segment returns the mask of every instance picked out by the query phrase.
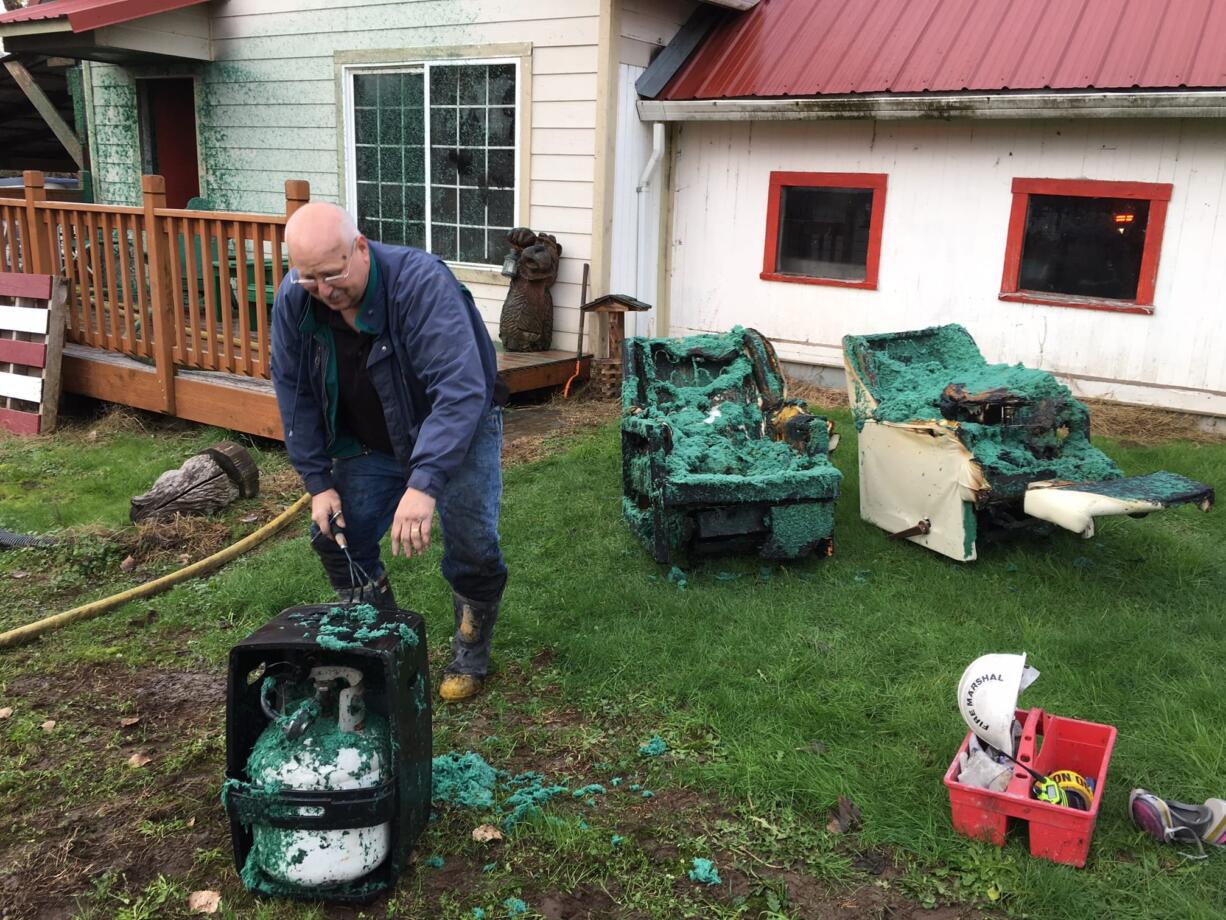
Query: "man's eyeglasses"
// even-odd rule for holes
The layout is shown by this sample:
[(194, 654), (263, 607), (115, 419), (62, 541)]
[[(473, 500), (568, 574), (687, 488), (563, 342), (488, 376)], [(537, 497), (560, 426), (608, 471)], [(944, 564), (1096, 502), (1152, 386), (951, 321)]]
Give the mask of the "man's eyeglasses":
[(357, 237), (355, 236), (346, 259), (345, 269), (342, 273), (320, 278), (300, 277), (297, 268), (291, 268), (288, 274), (291, 283), (298, 285), (309, 292), (316, 291), (321, 283), (334, 287), (344, 282), (349, 276), (352, 264), (352, 258), (356, 245)]

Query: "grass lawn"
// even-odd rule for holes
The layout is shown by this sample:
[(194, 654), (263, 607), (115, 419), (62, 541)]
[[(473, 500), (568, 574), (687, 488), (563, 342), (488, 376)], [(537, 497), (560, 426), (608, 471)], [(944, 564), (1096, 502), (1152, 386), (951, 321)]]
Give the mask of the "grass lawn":
[[(683, 589), (652, 562), (620, 520), (620, 457), (615, 423), (579, 435), (538, 461), (508, 469), (502, 528), (511, 575), (496, 643), (497, 676), (481, 704), (435, 708), (435, 752), (478, 750), (495, 768), (536, 771), (572, 789), (599, 782), (607, 791), (584, 800), (562, 795), (498, 843), (474, 843), (470, 831), (499, 815), (442, 808), (394, 896), (366, 908), (365, 916), (508, 917), (519, 897), (532, 917), (607, 916), (644, 917), (951, 917), (998, 911), (1028, 917), (1219, 917), (1226, 914), (1226, 866), (1220, 853), (1198, 864), (1138, 833), (1125, 812), (1133, 785), (1191, 802), (1226, 794), (1226, 697), (1219, 683), (1226, 654), (1226, 517), (1182, 509), (1139, 520), (1106, 519), (1092, 542), (1064, 533), (981, 547), (979, 561), (964, 566), (885, 535), (859, 520), (855, 431), (845, 411), (832, 410), (844, 439), (833, 459), (844, 474), (833, 558), (778, 566), (750, 558), (713, 560), (686, 568)], [(221, 890), (221, 917), (357, 917), (357, 911), (252, 900), (236, 878), (218, 791), (224, 763), (224, 663), (229, 647), (284, 607), (327, 599), (324, 575), (305, 543), (306, 515), (285, 536), (204, 579), (0, 654), (0, 705), (14, 710), (0, 725), (0, 916), (185, 917), (188, 891)], [(61, 526), (80, 536), (66, 547), (0, 552), (1, 630), (125, 588), (248, 532), (294, 498), (296, 487), (278, 448), (258, 450), (269, 496), (236, 506), (178, 543), (137, 538), (125, 524), (128, 499), (222, 432), (85, 424), (48, 439), (0, 439), (0, 527), (26, 532)], [(952, 830), (942, 775), (964, 733), (953, 695), (963, 667), (984, 651), (1024, 651), (1043, 673), (1022, 704), (1117, 726), (1119, 735), (1089, 862), (1081, 871), (1029, 858), (1024, 830), (1000, 849), (960, 838)], [(1211, 484), (1226, 483), (1226, 444), (1104, 442), (1129, 474), (1168, 469)], [(424, 613), (436, 681), (450, 631), (449, 589), (438, 574), (437, 548), (428, 559), (391, 563), (400, 604)], [(841, 795), (859, 805), (863, 823), (847, 835), (826, 830), (830, 810)], [(723, 881), (707, 887), (686, 878), (693, 857), (713, 858)], [(657, 733), (670, 747), (661, 757), (642, 756), (638, 746)], [(153, 758), (144, 768), (126, 764), (137, 752)], [(140, 564), (129, 574), (119, 568), (129, 552)]]

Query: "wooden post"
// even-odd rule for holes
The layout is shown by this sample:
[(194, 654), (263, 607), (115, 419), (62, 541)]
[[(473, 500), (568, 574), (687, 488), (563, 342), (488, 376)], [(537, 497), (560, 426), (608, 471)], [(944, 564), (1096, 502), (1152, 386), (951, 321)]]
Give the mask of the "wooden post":
[(310, 201), (310, 183), (305, 180), (285, 180), (285, 211), (287, 218), (291, 216), (301, 207)]
[(28, 248), (31, 264), (22, 264), (23, 272), (39, 274), (58, 275), (52, 260), (47, 234), (42, 227), (42, 216), (36, 208), (36, 204), (47, 200), (44, 173), (37, 170), (25, 170), (23, 175), (26, 215), (26, 229), (29, 236)]
[(143, 219), (149, 272), (150, 300), (154, 337), (154, 358), (162, 404), (162, 412), (174, 415), (176, 406), (175, 395), (173, 353), (176, 320), (179, 313), (179, 299), (171, 279), (170, 264), (173, 243), (164, 232), (163, 220), (155, 211), (166, 207), (165, 179), (158, 175), (143, 175), (142, 180), (143, 205), (144, 211)]

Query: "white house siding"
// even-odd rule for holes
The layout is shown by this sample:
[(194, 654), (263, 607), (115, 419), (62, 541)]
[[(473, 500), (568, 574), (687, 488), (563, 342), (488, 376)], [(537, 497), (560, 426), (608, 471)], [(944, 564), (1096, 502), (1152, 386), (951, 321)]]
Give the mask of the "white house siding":
[[(1088, 121), (811, 122), (687, 123), (678, 126), (670, 286), (672, 334), (724, 330), (736, 324), (752, 325), (774, 340), (782, 359), (840, 368), (842, 335), (911, 329), (953, 321), (965, 325), (990, 361), (1020, 362), (1054, 371), (1081, 394), (1226, 416), (1226, 156), (1226, 122), (1211, 120), (1137, 120)], [(1172, 183), (1173, 188), (1160, 255), (1153, 316), (999, 301), (1013, 177), (1074, 178)], [(878, 290), (761, 281), (769, 172), (773, 170), (887, 173), (888, 178)]]
[[(665, 3), (646, 0), (627, 0), (623, 3), (619, 24), (617, 83), (617, 108), (610, 286), (612, 292), (629, 294), (652, 305), (658, 304), (657, 279), (660, 192), (665, 163), (661, 162), (646, 191), (640, 195), (636, 192), (637, 184), (652, 151), (652, 128), (638, 119), (635, 82), (661, 47), (669, 42), (697, 6), (696, 0), (669, 0)], [(633, 335), (655, 335), (657, 312), (653, 311), (627, 316), (626, 332)]]
[[(519, 152), (529, 159), (530, 182), (520, 189), (520, 220), (536, 230), (556, 234), (564, 252), (555, 299), (555, 348), (574, 348), (582, 264), (591, 258), (599, 0), (412, 0), (225, 0), (211, 5), (213, 63), (149, 69), (92, 65), (94, 165), (99, 201), (132, 204), (140, 197), (134, 75), (196, 75), (201, 191), (219, 209), (275, 213), (283, 211), (285, 179), (308, 179), (313, 198), (338, 201), (342, 198), (334, 53), (530, 43), (531, 111), (520, 114), (531, 123), (530, 147)], [(461, 272), (494, 336), (506, 287), (497, 270)]]

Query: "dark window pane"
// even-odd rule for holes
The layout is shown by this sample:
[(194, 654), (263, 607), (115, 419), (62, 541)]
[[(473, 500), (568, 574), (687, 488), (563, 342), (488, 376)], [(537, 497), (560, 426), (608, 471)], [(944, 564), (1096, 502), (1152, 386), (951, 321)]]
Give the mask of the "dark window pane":
[(1146, 200), (1065, 196), (1030, 195), (1019, 275), (1019, 288), (1032, 291), (1099, 298), (1135, 300), (1148, 221), (1150, 203)]
[(424, 217), (425, 203), (425, 188), (421, 185), (405, 185), (404, 190), (405, 199), (404, 206), (406, 219), (419, 220)]
[(485, 251), (485, 230), (477, 228), (460, 227), (460, 261), (482, 263), (487, 262)]
[(500, 109), (491, 109), (489, 116), (489, 137), (488, 144), (492, 147), (513, 147), (515, 142), (514, 135), (515, 112), (513, 108), (502, 108)]
[(515, 102), (515, 68), (513, 64), (503, 64), (489, 66), (489, 105), (513, 106)]
[(457, 191), (453, 188), (435, 187), (432, 192), (431, 220), (449, 223), (456, 223), (457, 207)]
[(457, 81), (458, 71), (462, 68), (455, 66), (433, 66), (430, 70), (430, 101), (432, 105), (457, 105)]
[(424, 110), (419, 108), (407, 108), (401, 111), (404, 128), (404, 143), (408, 146), (424, 146)]
[(457, 151), (457, 166), (458, 184), (470, 186), (481, 186), (486, 184), (486, 177), (483, 167), (486, 153), (483, 148), (462, 148)]
[(398, 183), (403, 181), (403, 149), (399, 147), (385, 147), (379, 147), (379, 180), (384, 183)]
[(355, 109), (355, 142), (369, 144), (378, 142), (377, 109)]
[(380, 228), (381, 236), (375, 238), (376, 240), (383, 243), (398, 245), (404, 245), (404, 225), (402, 221), (394, 220), (383, 220)]
[(486, 95), (487, 67), (483, 65), (476, 65), (458, 68), (459, 105), (486, 105)]
[(367, 216), (360, 215), (357, 221), (359, 232), (366, 237), (377, 240), (380, 238), (378, 227), (379, 222)]
[(424, 158), (424, 149), (420, 147), (406, 147), (403, 151), (403, 164), (404, 172), (403, 177), (405, 182), (425, 182)]
[(865, 279), (873, 192), (869, 189), (854, 189), (815, 187), (784, 187), (782, 191), (776, 269), (780, 273), (840, 280), (861, 281)]
[(430, 111), (430, 133), (432, 145), (456, 145), (457, 133), (457, 110), (453, 108), (436, 108), (432, 107)]
[(510, 190), (503, 191), (493, 190), (488, 193), (488, 220), (491, 225), (511, 227), (514, 223), (514, 192)]
[(398, 148), (402, 145), (403, 139), (399, 109), (380, 110), (379, 125), (379, 142), (382, 146)]
[(514, 188), (514, 152), (510, 150), (489, 150), (488, 155), (488, 183), (492, 188)]
[(425, 244), (425, 223), (412, 221), (406, 224), (405, 245), (411, 246), (417, 248), (424, 248)]
[(458, 259), (457, 234), (455, 226), (432, 223), (432, 242), (431, 251), (436, 255), (446, 260), (454, 260)]
[(395, 185), (380, 185), (380, 198), (381, 216), (384, 220), (393, 219), (403, 219), (404, 210), (403, 203), (403, 187), (398, 184)]
[(367, 181), (377, 181), (379, 165), (378, 160), (378, 149), (373, 146), (356, 146), (355, 150), (356, 170), (356, 178), (358, 182)]
[(490, 264), (501, 264), (511, 247), (507, 239), (508, 229), (490, 229), (487, 233), (487, 257)]
[(486, 110), (482, 108), (464, 108), (460, 110), (459, 123), (459, 142), (461, 146), (474, 147), (480, 147), (486, 145)]
[(486, 221), (486, 198), (488, 193), (479, 188), (461, 188), (459, 198), (459, 223), (470, 225), (484, 225)]
[(372, 108), (377, 104), (379, 75), (373, 74), (363, 74), (354, 76), (354, 106)]
[(359, 218), (377, 218), (379, 214), (379, 205), (378, 186), (372, 183), (363, 182), (359, 181), (357, 185), (357, 205)]
[(378, 103), (381, 108), (399, 108), (403, 103), (403, 86), (400, 74), (391, 73), (378, 76)]
[(457, 184), (456, 164), (458, 159), (458, 151), (452, 148), (433, 147), (431, 151), (431, 158), (430, 171), (432, 184), (453, 185)]

